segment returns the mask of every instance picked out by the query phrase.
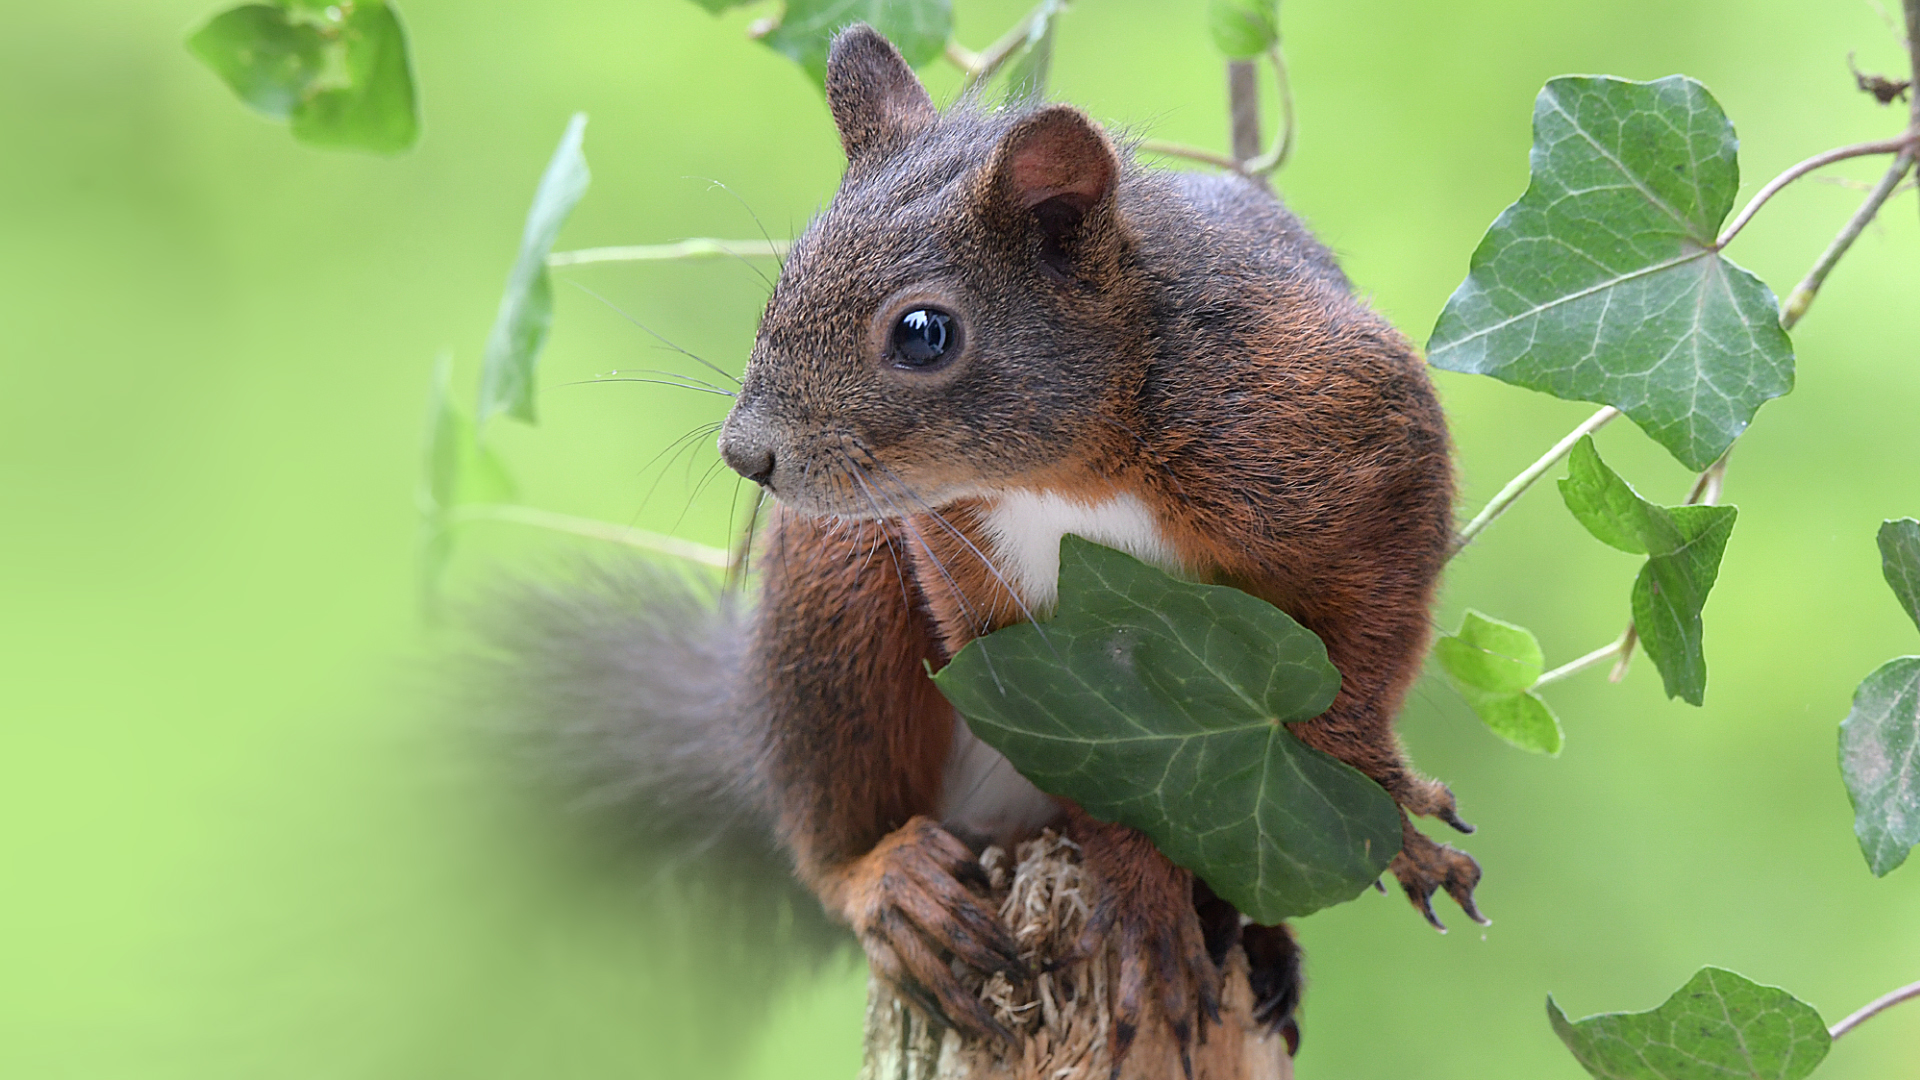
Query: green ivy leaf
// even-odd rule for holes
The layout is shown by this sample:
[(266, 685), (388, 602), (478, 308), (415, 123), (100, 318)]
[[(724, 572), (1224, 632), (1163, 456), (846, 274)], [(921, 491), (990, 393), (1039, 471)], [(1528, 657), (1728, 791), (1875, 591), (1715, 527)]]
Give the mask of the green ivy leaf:
[(827, 50), (834, 35), (855, 23), (866, 23), (888, 38), (911, 66), (919, 67), (941, 55), (951, 35), (951, 0), (788, 0), (784, 14), (762, 39), (764, 43), (803, 66), (819, 85), (825, 84)]
[(1914, 846), (1920, 843), (1920, 657), (1910, 656), (1891, 660), (1870, 674), (1857, 689), (1849, 715), (1839, 726), (1839, 755), (1841, 770), (1856, 813), (1855, 832), (1873, 875), (1882, 877), (1903, 863)]
[(513, 264), (484, 353), (477, 421), (482, 424), (499, 411), (529, 423), (536, 422), (534, 371), (552, 321), (552, 284), (546, 261), (563, 224), (587, 188), (591, 177), (581, 148), (587, 114), (574, 114), (540, 181), (526, 219), (520, 249)]
[(1049, 623), (1014, 625), (968, 644), (934, 679), (974, 730), (1043, 790), (1075, 800), (1091, 813), (1145, 832), (1170, 859), (1203, 877), (1216, 892), (1262, 924), (1300, 915), (1352, 898), (1377, 879), (1401, 846), (1400, 812), (1384, 790), (1350, 767), (1299, 742), (1283, 724), (1314, 718), (1331, 704), (1340, 682), (1318, 638), (1271, 605), (1232, 588), (1180, 582), (1123, 554), (1069, 535), (1062, 541), (1059, 612)]
[(1484, 374), (1559, 397), (1614, 405), (1690, 468), (1701, 471), (1722, 454), (1765, 401), (1792, 390), (1794, 357), (1771, 291), (1753, 275), (1722, 257), (1714, 244), (1738, 189), (1737, 140), (1717, 102), (1697, 81), (1674, 75), (1648, 84), (1607, 77), (1561, 77), (1546, 83), (1535, 105), (1530, 187), (1493, 224), (1472, 257), (1471, 271), (1440, 315), (1428, 346), (1431, 364), (1447, 370)]
[(404, 29), (392, 3), (359, 1), (326, 6), (290, 1), (275, 5), (250, 3), (219, 14), (188, 39), (188, 49), (224, 80), (244, 104), (273, 119), (287, 121), (295, 138), (311, 145), (394, 153), (412, 146), (420, 133), (413, 80)]
[(1433, 650), (1449, 680), (1493, 733), (1521, 749), (1557, 755), (1564, 741), (1557, 717), (1531, 689), (1544, 670), (1544, 655), (1534, 636), (1524, 628), (1468, 610), (1458, 634), (1440, 637)]
[(1731, 971), (1707, 966), (1657, 1009), (1639, 1013), (1610, 1013), (1570, 1022), (1550, 995), (1546, 1003), (1551, 1026), (1579, 1062), (1593, 1077), (1611, 1080), (1798, 1080), (1810, 1074), (1826, 1055), (1831, 1042), (1826, 1025), (1816, 1010), (1781, 989), (1759, 985)]
[(1631, 596), (1633, 617), (1642, 643), (1662, 676), (1666, 694), (1700, 706), (1706, 683), (1706, 667), (1703, 653), (1701, 611), (1714, 581), (1738, 511), (1732, 506), (1658, 506), (1643, 499), (1601, 460), (1589, 435), (1571, 451), (1568, 477), (1559, 482), (1563, 498), (1575, 517), (1599, 540), (1626, 552), (1651, 556), (1635, 580)]
[(1005, 65), (1004, 85), (1009, 99), (1017, 101), (1033, 101), (1044, 97), (1049, 74), (1058, 15), (1065, 10), (1065, 0), (1044, 0), (1034, 11), (1025, 40)]
[(1906, 518), (1884, 521), (1876, 538), (1882, 556), (1884, 577), (1915, 625), (1920, 629), (1920, 520)]
[(1210, 0), (1208, 15), (1213, 41), (1220, 52), (1232, 59), (1250, 59), (1264, 54), (1279, 42), (1278, 13), (1278, 0)]

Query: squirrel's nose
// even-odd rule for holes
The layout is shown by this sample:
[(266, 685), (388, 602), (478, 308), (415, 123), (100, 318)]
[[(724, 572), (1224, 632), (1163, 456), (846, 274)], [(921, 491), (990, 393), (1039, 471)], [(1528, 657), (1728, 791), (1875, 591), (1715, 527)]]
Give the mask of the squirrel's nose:
[(766, 486), (771, 478), (775, 467), (775, 453), (770, 447), (759, 445), (730, 431), (723, 434), (719, 446), (720, 453), (728, 465), (739, 474), (759, 485)]

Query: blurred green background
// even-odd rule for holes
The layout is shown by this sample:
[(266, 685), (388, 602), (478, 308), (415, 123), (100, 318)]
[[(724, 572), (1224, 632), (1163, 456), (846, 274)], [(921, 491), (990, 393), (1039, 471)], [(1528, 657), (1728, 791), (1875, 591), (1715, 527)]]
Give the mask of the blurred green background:
[[(659, 974), (708, 946), (634, 904), (632, 881), (582, 872), (566, 840), (489, 795), (418, 685), (413, 502), (427, 377), (436, 352), (451, 349), (464, 401), (538, 173), (572, 110), (587, 110), (594, 186), (563, 234), (562, 247), (722, 236), (788, 235), (831, 195), (841, 163), (822, 100), (790, 62), (742, 37), (750, 12), (714, 20), (686, 0), (405, 0), (427, 126), (419, 148), (393, 161), (315, 151), (246, 112), (180, 42), (215, 7), (204, 0), (10, 5), (0, 57), (0, 1029), (0, 1074), (9, 1077), (406, 1077), (851, 1076), (857, 1064), (863, 973), (847, 964), (800, 983), (748, 1037), (708, 1013), (729, 987), (686, 993)], [(1459, 793), (1493, 926), (1435, 935), (1396, 897), (1367, 896), (1300, 925), (1312, 962), (1300, 1077), (1579, 1077), (1542, 1014), (1550, 990), (1572, 1014), (1652, 1007), (1706, 962), (1792, 989), (1833, 1019), (1920, 973), (1920, 868), (1873, 880), (1856, 849), (1833, 734), (1860, 677), (1920, 643), (1880, 580), (1872, 536), (1881, 518), (1920, 513), (1920, 221), (1909, 193), (1863, 236), (1798, 331), (1799, 390), (1765, 408), (1734, 456), (1726, 496), (1743, 511), (1706, 617), (1711, 682), (1704, 710), (1667, 702), (1644, 659), (1618, 687), (1593, 672), (1549, 692), (1569, 735), (1559, 760), (1523, 755), (1489, 736), (1441, 682), (1424, 682), (1401, 726), (1416, 761)], [(1283, 13), (1302, 134), (1279, 186), (1381, 308), (1421, 341), (1488, 222), (1524, 188), (1533, 93), (1556, 73), (1691, 74), (1709, 84), (1740, 130), (1746, 193), (1801, 156), (1897, 130), (1898, 118), (1854, 90), (1845, 62), (1898, 73), (1898, 39), (1871, 0), (1636, 0), (1598, 4), (1288, 0)], [(719, 399), (637, 384), (575, 385), (598, 372), (674, 364), (616, 311), (561, 283), (537, 430), (497, 423), (496, 439), (533, 505), (724, 543), (736, 488), (729, 474), (696, 494), (714, 451), (647, 464), (678, 435), (721, 414)], [(1198, 0), (1080, 0), (1062, 23), (1053, 88), (1111, 123), (1203, 146), (1224, 143), (1223, 83)], [(1636, 561), (1591, 541), (1543, 487), (1452, 567), (1440, 624), (1468, 605), (1534, 628), (1556, 664), (1618, 634)], [(765, 286), (739, 262), (583, 269), (567, 274), (695, 353), (739, 367)], [(1467, 512), (1590, 410), (1485, 380), (1439, 375), (1458, 443)], [(1784, 294), (1855, 205), (1873, 161), (1833, 169), (1781, 195), (1730, 251)], [(1821, 1077), (1920, 1076), (1920, 1005), (1876, 1019), (1837, 1045)], [(454, 591), (567, 545), (506, 526), (476, 526), (462, 538)], [(1624, 422), (1602, 433), (1602, 452), (1647, 495), (1677, 503), (1688, 475)], [(978, 48), (1019, 16), (1019, 2), (957, 0), (959, 37)]]

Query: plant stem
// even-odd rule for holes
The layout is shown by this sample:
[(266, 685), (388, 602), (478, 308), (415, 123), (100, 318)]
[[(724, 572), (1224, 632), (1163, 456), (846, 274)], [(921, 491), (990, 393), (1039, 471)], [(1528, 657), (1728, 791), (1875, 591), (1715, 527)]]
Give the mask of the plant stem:
[(485, 521), (513, 523), (594, 539), (617, 543), (725, 570), (731, 569), (733, 560), (727, 551), (655, 532), (513, 504), (469, 504), (452, 507), (447, 512), (447, 522), (451, 524)]
[(1285, 57), (1278, 40), (1266, 54), (1273, 67), (1281, 112), (1281, 128), (1276, 132), (1274, 145), (1265, 154), (1246, 163), (1246, 171), (1257, 176), (1267, 176), (1283, 167), (1289, 158), (1295, 141), (1295, 109)]
[(1566, 456), (1581, 439), (1622, 414), (1610, 405), (1597, 411), (1556, 444), (1546, 453), (1502, 488), (1478, 515), (1462, 528), (1455, 538), (1449, 557), (1457, 553), (1498, 517), (1560, 460)]
[(1557, 668), (1542, 674), (1529, 689), (1536, 690), (1602, 663), (1618, 655), (1627, 644), (1627, 636), (1623, 634), (1621, 638)]
[[(1920, 998), (1920, 982), (1915, 982), (1880, 997), (1832, 1026), (1829, 1031), (1830, 1038), (1837, 1039), (1873, 1016), (1901, 1002)], [(1908, 0), (1909, 11), (1913, 9), (1916, 0)]]
[(1227, 62), (1230, 121), (1230, 139), (1233, 159), (1242, 166), (1260, 154), (1261, 129), (1257, 66), (1252, 60), (1236, 59)]
[(1238, 173), (1243, 172), (1240, 164), (1231, 158), (1201, 148), (1158, 140), (1143, 140), (1136, 145), (1139, 152), (1161, 156), (1178, 157), (1203, 163)]
[(1790, 329), (1797, 323), (1813, 300), (1828, 274), (1890, 197), (1915, 160), (1915, 141), (1910, 141), (1855, 213), (1792, 292), (1783, 307), (1780, 320), (1783, 329)]
[(1830, 164), (1855, 157), (1899, 152), (1912, 146), (1916, 137), (1911, 131), (1898, 137), (1837, 148), (1811, 157), (1791, 167), (1767, 183), (1747, 204), (1715, 242), (1716, 249), (1725, 247), (1771, 197), (1784, 187), (1805, 174)]
[(791, 248), (791, 241), (747, 240), (729, 240), (706, 238), (694, 238), (668, 244), (605, 247), (556, 252), (547, 257), (547, 266), (554, 269), (594, 263), (679, 260), (719, 257), (784, 257)]

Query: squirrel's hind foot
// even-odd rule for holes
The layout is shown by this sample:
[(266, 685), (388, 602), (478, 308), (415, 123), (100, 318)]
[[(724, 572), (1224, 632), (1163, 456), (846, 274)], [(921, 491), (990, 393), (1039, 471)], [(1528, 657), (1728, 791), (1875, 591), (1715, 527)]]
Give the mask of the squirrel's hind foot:
[(1446, 928), (1434, 913), (1431, 901), (1434, 893), (1443, 890), (1452, 897), (1470, 919), (1482, 925), (1491, 923), (1477, 909), (1473, 894), (1482, 874), (1477, 862), (1464, 852), (1432, 840), (1416, 829), (1411, 822), (1403, 819), (1403, 847), (1388, 868), (1399, 881), (1409, 900), (1437, 930), (1445, 932)]

